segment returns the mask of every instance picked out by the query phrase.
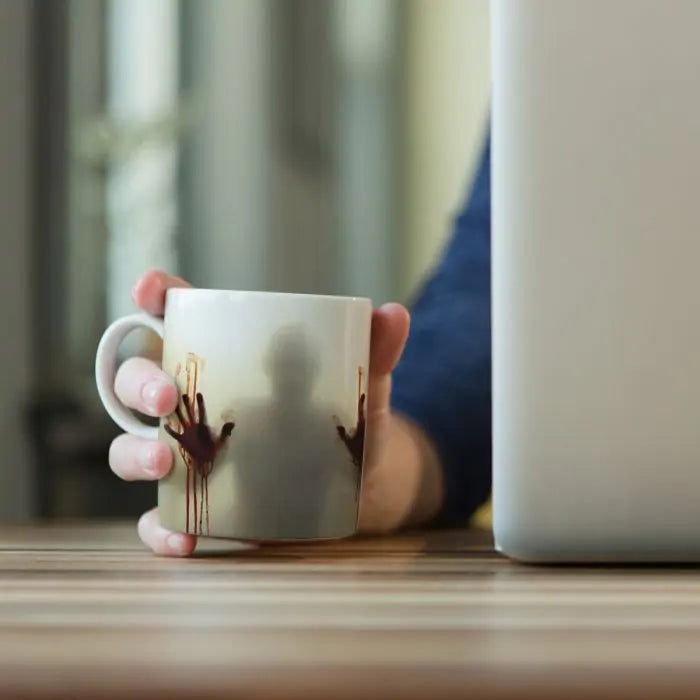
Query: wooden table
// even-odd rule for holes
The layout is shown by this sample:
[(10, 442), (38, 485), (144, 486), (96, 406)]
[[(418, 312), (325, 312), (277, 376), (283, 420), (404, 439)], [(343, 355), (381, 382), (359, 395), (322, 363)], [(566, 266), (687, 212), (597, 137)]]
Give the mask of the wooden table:
[(228, 698), (463, 697), (700, 697), (700, 570), (689, 568), (536, 568), (510, 563), (493, 553), (488, 535), (476, 532), (431, 533), (328, 545), (289, 546), (234, 552), (226, 544), (212, 545), (206, 555), (180, 561), (154, 557), (140, 547), (131, 525), (91, 524), (59, 527), (3, 528), (0, 532), (0, 697)]

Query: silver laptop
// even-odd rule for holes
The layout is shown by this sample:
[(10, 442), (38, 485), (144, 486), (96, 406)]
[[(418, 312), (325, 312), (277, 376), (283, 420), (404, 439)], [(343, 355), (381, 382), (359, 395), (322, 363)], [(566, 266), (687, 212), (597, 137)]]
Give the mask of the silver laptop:
[(492, 137), (493, 283), (494, 528), (497, 547), (507, 555), (527, 561), (700, 561), (700, 12), (699, 0), (495, 0), (492, 4), (493, 99)]

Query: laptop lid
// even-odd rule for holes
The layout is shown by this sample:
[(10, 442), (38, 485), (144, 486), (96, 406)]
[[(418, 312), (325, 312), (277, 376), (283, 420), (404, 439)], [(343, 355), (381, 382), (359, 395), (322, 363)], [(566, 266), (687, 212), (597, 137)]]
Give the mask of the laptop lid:
[(493, 0), (492, 7), (493, 93), (492, 172), (494, 528), (497, 546), (508, 555), (531, 560), (585, 559), (700, 560), (700, 40), (700, 3), (693, 0), (516, 0)]

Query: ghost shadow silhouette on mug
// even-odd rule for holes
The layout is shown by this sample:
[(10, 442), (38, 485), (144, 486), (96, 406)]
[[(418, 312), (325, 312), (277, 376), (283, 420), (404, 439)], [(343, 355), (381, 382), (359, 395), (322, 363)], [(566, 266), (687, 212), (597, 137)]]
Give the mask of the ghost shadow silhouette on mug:
[(345, 536), (353, 531), (356, 523), (360, 481), (360, 475), (338, 433), (334, 419), (338, 407), (323, 405), (313, 400), (314, 387), (320, 372), (319, 354), (302, 326), (290, 325), (276, 331), (264, 358), (265, 370), (269, 380), (269, 396), (262, 400), (236, 401), (236, 439), (229, 444), (228, 455), (232, 462), (234, 495), (232, 517), (241, 533), (254, 532), (259, 539), (307, 539)]

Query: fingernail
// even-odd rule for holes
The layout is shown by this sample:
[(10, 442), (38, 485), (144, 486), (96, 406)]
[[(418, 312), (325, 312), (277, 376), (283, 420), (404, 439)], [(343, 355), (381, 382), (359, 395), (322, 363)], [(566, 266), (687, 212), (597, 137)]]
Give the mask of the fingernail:
[(185, 539), (182, 535), (178, 534), (170, 534), (167, 538), (166, 542), (170, 551), (174, 554), (182, 555), (186, 554), (187, 550), (187, 544)]
[(149, 447), (139, 455), (139, 466), (147, 475), (155, 477), (157, 474), (157, 455), (156, 451), (153, 447)]
[(153, 412), (157, 412), (158, 408), (158, 399), (159, 395), (166, 386), (166, 383), (159, 379), (155, 379), (144, 385), (142, 392), (142, 398), (146, 407)]

